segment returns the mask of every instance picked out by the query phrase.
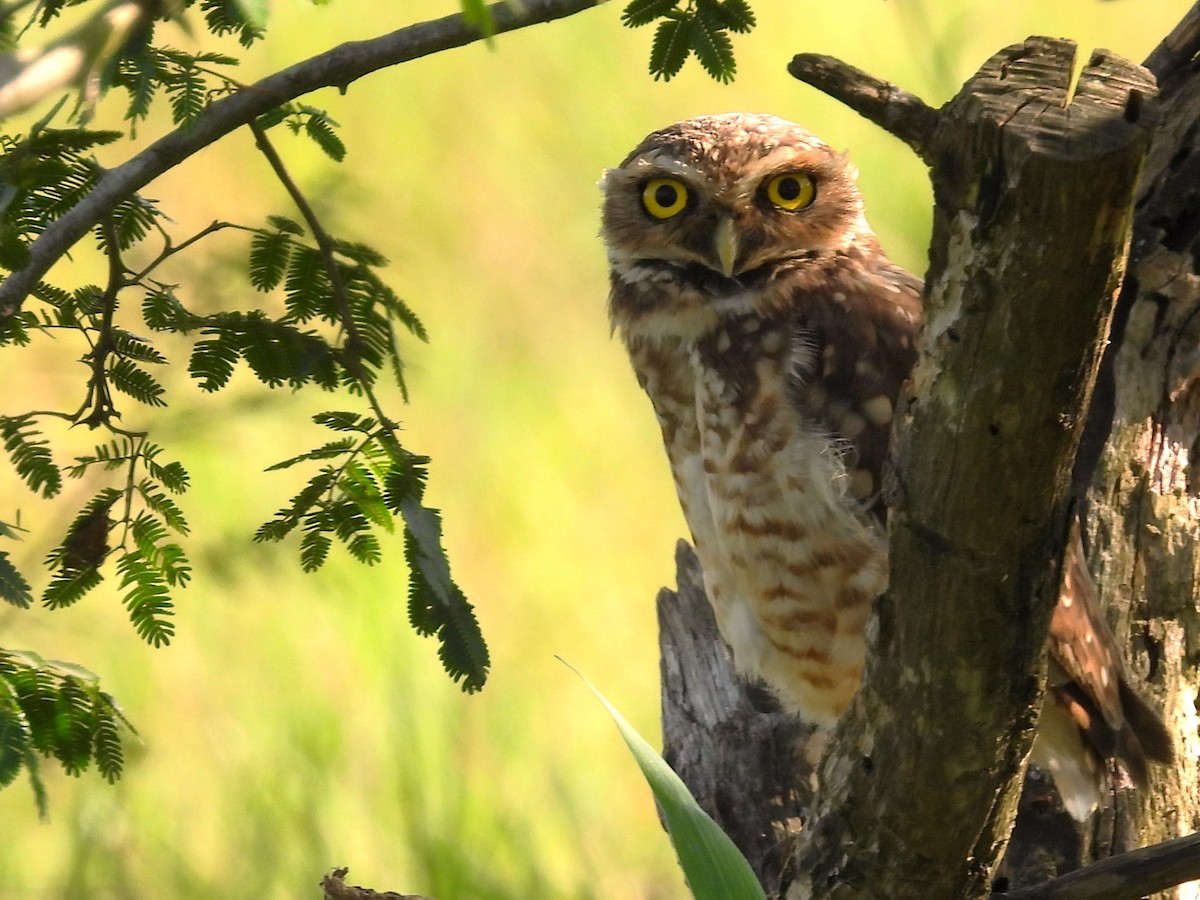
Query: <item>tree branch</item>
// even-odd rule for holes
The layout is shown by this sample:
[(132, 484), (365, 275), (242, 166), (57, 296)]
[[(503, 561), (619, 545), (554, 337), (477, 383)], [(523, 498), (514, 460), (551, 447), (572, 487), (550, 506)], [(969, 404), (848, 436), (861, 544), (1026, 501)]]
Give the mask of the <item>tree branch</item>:
[[(18, 311), (27, 295), (57, 261), (119, 202), (211, 143), (279, 105), (323, 87), (345, 88), (352, 82), (375, 71), (480, 40), (484, 36), (478, 27), (467, 22), (460, 13), (410, 26), (368, 41), (348, 42), (267, 77), (208, 107), (191, 123), (176, 129), (121, 165), (102, 174), (94, 188), (82, 201), (53, 223), (30, 245), (30, 261), (26, 267), (11, 274), (0, 285), (0, 319)], [(495, 35), (570, 16), (599, 4), (605, 0), (528, 0), (520, 4), (497, 3), (490, 7)]]
[(1144, 65), (1154, 74), (1160, 86), (1168, 76), (1173, 74), (1193, 59), (1200, 51), (1200, 2), (1197, 2), (1183, 17), (1170, 34), (1165, 37), (1147, 58)]
[(938, 113), (917, 96), (834, 57), (818, 54), (797, 54), (788, 65), (789, 74), (838, 100), (907, 144), (925, 160), (936, 128)]
[(1011, 900), (1133, 900), (1200, 878), (1200, 834), (1193, 834), (1105, 859), (1041, 884), (992, 896)]

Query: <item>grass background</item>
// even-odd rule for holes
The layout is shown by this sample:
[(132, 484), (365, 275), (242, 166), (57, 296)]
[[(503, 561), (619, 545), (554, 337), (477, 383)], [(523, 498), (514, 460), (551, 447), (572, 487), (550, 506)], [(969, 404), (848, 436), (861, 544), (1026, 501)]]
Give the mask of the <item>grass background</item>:
[[(338, 555), (317, 575), (300, 574), (293, 547), (259, 547), (248, 536), (298, 488), (299, 472), (262, 474), (266, 465), (323, 441), (306, 416), (348, 401), (267, 392), (246, 376), (218, 397), (205, 397), (180, 377), (170, 379), (171, 412), (158, 417), (129, 407), (125, 427), (154, 425), (158, 439), (192, 471), (193, 490), (183, 499), (193, 527), (194, 585), (179, 596), (176, 641), (157, 652), (139, 642), (116, 599), (113, 580), (70, 611), (0, 609), (0, 643), (82, 663), (99, 674), (141, 732), (127, 744), (128, 771), (114, 788), (91, 772), (72, 780), (46, 766), (52, 820), (40, 824), (25, 779), (0, 793), (0, 896), (7, 898), (317, 898), (323, 872), (347, 864), (352, 882), (451, 900), (462, 898), (673, 898), (687, 895), (646, 788), (606, 714), (554, 655), (574, 663), (653, 741), (658, 733), (654, 592), (672, 581), (673, 542), (684, 534), (652, 415), (605, 320), (605, 258), (598, 239), (598, 176), (649, 131), (695, 113), (766, 110), (803, 123), (858, 162), (869, 215), (894, 259), (923, 271), (931, 200), (923, 169), (904, 146), (784, 73), (793, 52), (829, 52), (940, 104), (995, 50), (1035, 33), (1067, 37), (1141, 60), (1190, 5), (1189, 0), (1015, 0), (1007, 3), (921, 0), (755, 0), (759, 28), (735, 39), (740, 75), (730, 87), (712, 83), (693, 62), (668, 85), (646, 76), (651, 30), (621, 29), (619, 3), (377, 74), (350, 87), (306, 98), (336, 118), (351, 152), (338, 167), (301, 139), (278, 138), (279, 147), (335, 234), (372, 243), (391, 259), (390, 283), (424, 318), (432, 342), (407, 342), (412, 403), (404, 411), (405, 443), (433, 456), (428, 501), (444, 511), (447, 545), (458, 580), (476, 606), (495, 664), (485, 692), (464, 697), (442, 675), (432, 642), (415, 638), (407, 626), (398, 540), (371, 570)], [(237, 133), (149, 187), (184, 237), (220, 217), (256, 224), (270, 211), (295, 215), (246, 133)], [(325, 6), (282, 0), (273, 5), (269, 39), (248, 53), (242, 76), (248, 81), (332, 45), (454, 11), (454, 2), (341, 0)], [(78, 347), (46, 341), (0, 359), (0, 413), (79, 404), (85, 376)], [(207, 241), (173, 268), (185, 301), (200, 309), (247, 308), (265, 301), (229, 271), (244, 266), (245, 240), (231, 233)], [(61, 500), (40, 505), (4, 470), (0, 475), (0, 519), (21, 515), (35, 530), (15, 552), (31, 572), (56, 534), (101, 482), (71, 483)], [(101, 278), (98, 262), (84, 250), (54, 273), (67, 286)], [(96, 127), (118, 123), (123, 99), (115, 95), (99, 105)], [(140, 129), (139, 146), (161, 133), (161, 118)], [(88, 435), (68, 434), (63, 446), (89, 447)]]

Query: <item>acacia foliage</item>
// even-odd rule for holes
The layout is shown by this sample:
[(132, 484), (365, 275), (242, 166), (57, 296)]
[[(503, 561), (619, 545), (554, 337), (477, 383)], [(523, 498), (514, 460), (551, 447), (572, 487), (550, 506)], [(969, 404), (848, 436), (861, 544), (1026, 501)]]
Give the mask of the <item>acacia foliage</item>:
[[(90, 487), (37, 571), (18, 565), (10, 542), (51, 526), (21, 521), (19, 497), (0, 509), (0, 599), (17, 609), (71, 607), (112, 578), (136, 634), (156, 648), (172, 641), (177, 593), (191, 581), (185, 496), (191, 475), (154, 436), (154, 414), (172, 403), (161, 371), (185, 361), (170, 356), (180, 335), (188, 341), (187, 371), (204, 392), (220, 392), (242, 367), (269, 389), (313, 389), (338, 395), (336, 407), (314, 416), (314, 446), (269, 468), (286, 478), (301, 474), (295, 494), (254, 536), (258, 542), (297, 539), (299, 564), (306, 571), (318, 570), (336, 546), (368, 566), (382, 560), (386, 535), (399, 530), (410, 571), (408, 607), (414, 628), (438, 639), (443, 667), (468, 692), (482, 688), (491, 662), (471, 606), (455, 582), (442, 544), (440, 515), (423, 503), (429, 460), (400, 443), (398, 417), (385, 406), (383, 387), (391, 384), (407, 400), (400, 334), (428, 339), (419, 318), (385, 281), (386, 259), (368, 244), (328, 234), (274, 149), (270, 137), (283, 129), (306, 137), (337, 163), (347, 154), (333, 119), (324, 110), (289, 101), (252, 123), (255, 140), (296, 207), (257, 223), (218, 220), (194, 235), (175, 235), (169, 215), (153, 200), (136, 194), (117, 201), (89, 238), (109, 262), (106, 282), (68, 289), (48, 277), (18, 311), (0, 319), (0, 350), (53, 341), (83, 348), (79, 405), (64, 409), (28, 409), (13, 395), (0, 400), (0, 438), (9, 463), (28, 491), (48, 501), (61, 496), (68, 479), (80, 479)], [(173, 124), (186, 129), (211, 102), (241, 88), (232, 74), (238, 58), (223, 53), (182, 51), (158, 39), (176, 27), (150, 15), (178, 16), (248, 46), (264, 36), (264, 26), (234, 0), (184, 0), (151, 8), (131, 38), (104, 61), (99, 90), (124, 92), (127, 100), (122, 130), (87, 128), (92, 106), (84, 89), (73, 112), (64, 98), (24, 133), (0, 133), (0, 270), (11, 273), (28, 263), (30, 241), (89, 194), (102, 173), (94, 150), (133, 137), (156, 104), (166, 104)], [(95, 763), (109, 781), (119, 776), (123, 764), (118, 729), (125, 720), (91, 673), (69, 663), (47, 662), (32, 651), (0, 650), (0, 788), (26, 770), (43, 805), (37, 758), (53, 757), (72, 775)], [(245, 309), (212, 309), (200, 290), (168, 280), (163, 265), (222, 232), (243, 242), (246, 282), (261, 301)], [(0, 39), (11, 45), (26, 26), (33, 35), (70, 5), (104, 11), (94, 0), (41, 0), (27, 22), (18, 22), (21, 4), (0, 10)], [(92, 449), (75, 455), (64, 449), (67, 430), (78, 425), (99, 433)], [(485, 20), (477, 2), (468, 10)]]
[(677, 74), (692, 54), (710, 76), (724, 84), (732, 81), (736, 73), (736, 63), (730, 33), (747, 33), (756, 25), (756, 17), (746, 0), (630, 0), (622, 13), (622, 23), (634, 28), (657, 22), (649, 60), (649, 69), (655, 79), (669, 80)]

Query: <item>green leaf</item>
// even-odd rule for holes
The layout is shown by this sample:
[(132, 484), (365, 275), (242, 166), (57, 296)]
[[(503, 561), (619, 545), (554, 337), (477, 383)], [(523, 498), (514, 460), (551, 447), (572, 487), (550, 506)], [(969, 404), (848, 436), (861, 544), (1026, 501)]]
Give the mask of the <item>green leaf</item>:
[(96, 690), (93, 707), (93, 717), (95, 724), (93, 732), (93, 749), (98, 768), (101, 774), (110, 784), (115, 782), (121, 775), (124, 760), (119, 731), (120, 720), (116, 714), (110, 696)]
[(374, 565), (382, 561), (382, 553), (378, 539), (375, 535), (369, 532), (362, 532), (353, 536), (346, 542), (347, 548), (355, 559), (367, 565)]
[(314, 423), (324, 426), (336, 431), (354, 431), (369, 435), (378, 424), (374, 418), (352, 412), (342, 411), (329, 411), (316, 414), (312, 417)]
[(111, 332), (114, 350), (121, 356), (129, 359), (152, 364), (165, 364), (168, 360), (145, 339), (118, 327), (114, 327)]
[[(263, 28), (266, 19), (256, 19), (253, 14), (253, 9), (249, 9), (239, 0), (202, 0), (200, 7), (203, 12), (208, 29), (218, 36), (236, 32), (239, 42), (247, 48), (266, 33)], [(246, 0), (252, 6), (260, 4), (263, 0)]]
[(320, 568), (326, 561), (332, 542), (325, 532), (327, 525), (322, 514), (314, 514), (306, 525), (306, 530), (301, 540), (300, 547), (300, 554), (302, 569), (306, 572), (313, 572)]
[(765, 894), (748, 862), (731, 840), (698, 804), (678, 775), (605, 697), (576, 670), (563, 662), (579, 676), (609, 712), (652, 790), (661, 811), (694, 900), (765, 900)]
[(23, 766), (25, 757), (30, 750), (30, 739), (29, 730), (21, 711), (13, 699), (4, 688), (2, 675), (0, 678), (0, 789), (13, 782)]
[(384, 256), (371, 246), (361, 242), (355, 242), (340, 240), (334, 240), (334, 249), (340, 254), (348, 258), (353, 262), (363, 266), (380, 267), (387, 265), (387, 260)]
[(186, 334), (198, 327), (203, 320), (189, 312), (174, 294), (174, 286), (161, 285), (147, 291), (142, 304), (142, 316), (148, 327), (156, 331), (175, 331)]
[(301, 462), (323, 460), (345, 455), (355, 447), (357, 440), (351, 436), (340, 440), (328, 443), (315, 449), (279, 462), (268, 467), (265, 471), (276, 471), (289, 468)]
[(439, 513), (412, 500), (400, 502), (400, 510), (405, 522), (405, 556), (410, 568), (409, 613), (411, 623), (418, 632), (425, 635), (436, 635), (440, 643), (439, 658), (453, 681), (462, 681), (463, 690), (471, 694), (483, 688), (490, 665), (490, 658), (471, 605), (451, 578), (447, 559), (441, 543), (441, 524)]
[(185, 517), (174, 501), (157, 489), (149, 479), (143, 479), (138, 485), (139, 492), (148, 508), (162, 516), (168, 526), (175, 531), (185, 535), (189, 533), (189, 527)]
[(679, 0), (631, 0), (625, 8), (622, 14), (622, 23), (627, 27), (640, 27), (664, 16), (677, 7)]
[(206, 392), (212, 392), (223, 388), (228, 382), (240, 357), (240, 350), (235, 339), (215, 328), (205, 328), (203, 333), (215, 335), (213, 337), (200, 340), (194, 346), (189, 365), (189, 374), (199, 382), (199, 387)]
[(649, 69), (655, 80), (669, 80), (680, 71), (691, 51), (691, 17), (682, 14), (665, 19), (658, 25), (653, 42), (650, 56)]
[(74, 604), (103, 581), (103, 577), (96, 567), (58, 572), (42, 593), (42, 604), (51, 609), (65, 608)]
[(55, 738), (53, 752), (69, 775), (80, 775), (90, 763), (92, 722), (90, 697), (87, 688), (72, 676), (61, 680), (55, 710)]
[(19, 476), (31, 490), (47, 498), (55, 497), (62, 488), (61, 470), (54, 463), (50, 453), (48, 439), (37, 440), (42, 434), (35, 428), (31, 414), (14, 417), (0, 417), (0, 437), (3, 437), (5, 447)]
[(259, 291), (270, 291), (279, 285), (287, 268), (291, 253), (292, 245), (291, 236), (285, 233), (260, 231), (252, 238), (249, 262), (250, 283)]
[(711, 5), (719, 22), (729, 30), (738, 33), (747, 33), (753, 29), (757, 23), (755, 15), (747, 0), (721, 0), (717, 2), (710, 0), (701, 0), (703, 5)]
[(273, 519), (259, 528), (254, 537), (256, 542), (281, 540), (297, 526), (302, 518), (311, 510), (321, 496), (329, 490), (334, 481), (336, 472), (326, 469), (312, 478), (306, 486), (294, 497), (288, 506), (278, 511)]
[(181, 494), (186, 492), (189, 486), (190, 476), (182, 464), (177, 461), (162, 465), (151, 459), (146, 459), (146, 465), (149, 475), (160, 483), (172, 493)]
[(305, 246), (296, 246), (292, 254), (285, 282), (285, 303), (289, 314), (302, 324), (320, 314), (325, 314), (331, 321), (337, 318), (332, 311), (332, 293), (324, 261), (316, 248)]
[(276, 214), (268, 215), (267, 220), (271, 227), (281, 232), (297, 236), (302, 236), (305, 232), (302, 226), (295, 221), (287, 217)]
[(207, 99), (207, 87), (200, 72), (190, 67), (181, 71), (177, 80), (168, 84), (166, 88), (172, 112), (174, 124), (187, 127), (204, 111)]
[(161, 384), (145, 370), (140, 368), (128, 359), (119, 358), (109, 368), (110, 382), (115, 389), (146, 405), (157, 407), (165, 407), (166, 403), (162, 398), (165, 391)]
[(128, 590), (123, 600), (135, 629), (141, 638), (156, 648), (169, 644), (174, 632), (173, 607), (164, 575), (145, 558), (140, 551), (131, 551), (122, 555), (117, 565), (121, 578), (121, 587)]
[(32, 594), (30, 585), (12, 562), (7, 551), (0, 551), (0, 599), (19, 608), (28, 608), (32, 602)]
[(723, 25), (716, 18), (701, 7), (693, 21), (693, 26), (690, 31), (691, 46), (703, 68), (718, 82), (727, 83), (733, 80), (736, 68), (731, 40)]
[(334, 123), (322, 112), (313, 110), (305, 123), (305, 132), (329, 158), (336, 162), (341, 162), (346, 154), (346, 147), (333, 129)]

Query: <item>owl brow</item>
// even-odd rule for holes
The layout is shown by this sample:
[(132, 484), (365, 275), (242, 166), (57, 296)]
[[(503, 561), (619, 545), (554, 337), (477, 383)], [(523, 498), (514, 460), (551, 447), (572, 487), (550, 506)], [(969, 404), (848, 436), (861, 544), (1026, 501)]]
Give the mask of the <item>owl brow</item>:
[(679, 160), (659, 157), (657, 153), (652, 155), (640, 157), (634, 162), (632, 167), (639, 179), (652, 178), (659, 175), (668, 175), (680, 177), (690, 181), (696, 180), (699, 173), (693, 166)]

